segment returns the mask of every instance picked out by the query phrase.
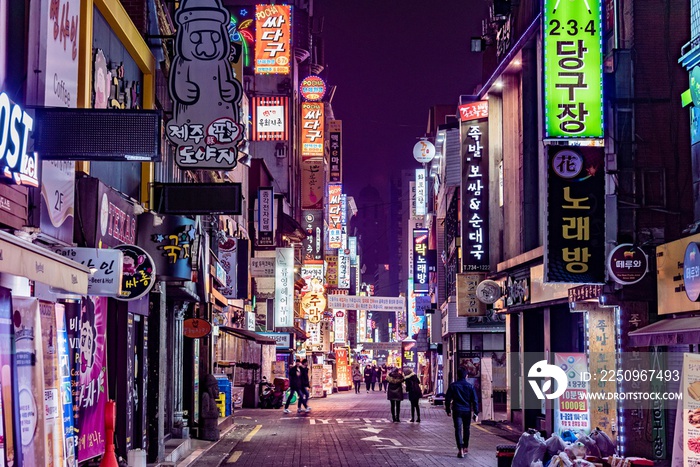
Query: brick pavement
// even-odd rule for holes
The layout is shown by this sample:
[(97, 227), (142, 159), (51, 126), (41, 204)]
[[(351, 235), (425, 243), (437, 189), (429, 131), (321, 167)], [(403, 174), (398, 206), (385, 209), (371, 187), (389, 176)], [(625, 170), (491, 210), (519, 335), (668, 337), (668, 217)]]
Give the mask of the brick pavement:
[(421, 401), (421, 424), (410, 423), (410, 405), (408, 401), (402, 403), (401, 424), (391, 423), (389, 403), (383, 392), (368, 393), (364, 391), (356, 396), (353, 392), (343, 392), (320, 399), (310, 399), (311, 412), (297, 415), (296, 410), (286, 416), (281, 410), (239, 409), (235, 415), (235, 429), (226, 433), (223, 439), (189, 465), (200, 467), (237, 466), (302, 466), (306, 467), (339, 466), (438, 466), (461, 465), (479, 467), (496, 466), (496, 445), (511, 443), (479, 425), (472, 425), (469, 455), (464, 459), (457, 458), (452, 421), (445, 413), (443, 406), (430, 406), (426, 398)]

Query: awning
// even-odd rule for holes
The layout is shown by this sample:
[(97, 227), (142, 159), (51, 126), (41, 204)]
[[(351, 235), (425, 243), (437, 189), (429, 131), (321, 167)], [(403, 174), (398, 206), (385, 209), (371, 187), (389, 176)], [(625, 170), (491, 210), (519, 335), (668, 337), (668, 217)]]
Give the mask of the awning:
[(281, 214), (280, 233), (288, 237), (293, 241), (300, 242), (304, 240), (307, 236), (305, 230), (301, 224), (294, 219), (294, 218), (283, 212)]
[(0, 273), (5, 273), (23, 277), (45, 284), (53, 288), (70, 293), (82, 295), (87, 295), (89, 273), (89, 269), (81, 264), (0, 230)]
[(631, 345), (640, 347), (653, 346), (674, 345), (687, 344), (700, 342), (700, 317), (690, 317), (688, 318), (675, 318), (665, 319), (633, 331), (628, 334), (631, 340)]
[(276, 341), (274, 339), (263, 336), (255, 332), (239, 328), (234, 328), (226, 326), (219, 326), (219, 331), (230, 334), (230, 335), (248, 340), (252, 340), (260, 344), (265, 345), (276, 345)]
[(298, 341), (306, 341), (308, 338), (307, 334), (301, 329), (297, 327), (277, 327), (276, 330), (278, 332), (284, 332), (293, 333), (296, 337)]

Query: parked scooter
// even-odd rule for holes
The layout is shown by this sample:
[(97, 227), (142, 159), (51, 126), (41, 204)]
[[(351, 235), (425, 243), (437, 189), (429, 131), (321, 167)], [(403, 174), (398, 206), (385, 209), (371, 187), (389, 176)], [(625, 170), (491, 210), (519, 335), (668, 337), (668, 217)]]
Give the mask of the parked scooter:
[(286, 378), (275, 378), (272, 384), (268, 382), (264, 377), (263, 380), (260, 384), (259, 391), (259, 407), (263, 409), (278, 409), (282, 407), (284, 400), (285, 391), (289, 388), (289, 380)]

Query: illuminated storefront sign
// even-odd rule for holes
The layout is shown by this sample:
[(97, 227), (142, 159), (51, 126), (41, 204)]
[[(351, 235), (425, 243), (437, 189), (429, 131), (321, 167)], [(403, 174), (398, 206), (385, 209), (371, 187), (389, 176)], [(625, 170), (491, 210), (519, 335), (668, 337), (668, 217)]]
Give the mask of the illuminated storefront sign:
[(428, 261), (427, 257), (428, 249), (428, 229), (413, 229), (413, 292), (421, 294), (430, 292), (428, 274)]
[(334, 249), (341, 248), (342, 244), (341, 200), (342, 190), (342, 185), (328, 185), (328, 228), (329, 248)]
[(255, 74), (289, 74), (290, 70), (291, 15), (291, 7), (287, 5), (256, 5), (256, 30), (255, 53)]
[(323, 210), (305, 210), (303, 213), (302, 225), (305, 229), (306, 237), (302, 242), (303, 256), (303, 262), (323, 261)]
[(348, 237), (348, 246), (350, 257), (350, 263), (353, 267), (358, 265), (357, 244), (357, 237), (353, 236)]
[(339, 250), (338, 257), (338, 289), (349, 289), (351, 276), (350, 272), (350, 257), (343, 252)]
[(461, 105), (459, 107), (460, 121), (464, 122), (468, 121), (488, 118), (488, 101), (484, 100)]
[(338, 183), (342, 182), (342, 121), (338, 120), (331, 120), (329, 124), (330, 154), (330, 167), (329, 180), (333, 183)]
[[(464, 202), (462, 206), (463, 272), (490, 271), (489, 252), (488, 206), (488, 192), (489, 183), (488, 176), (488, 120), (471, 120), (461, 124), (463, 160), (463, 172), (462, 195)], [(485, 114), (481, 110), (480, 115)], [(480, 102), (480, 106), (485, 105)]]
[(29, 136), (33, 129), (33, 118), (18, 105), (11, 102), (8, 95), (2, 91), (0, 99), (0, 163), (1, 175), (11, 180), (17, 184), (38, 187), (38, 153), (27, 154)]
[(283, 141), (288, 139), (289, 97), (254, 97), (252, 104), (253, 119), (252, 132), (252, 141)]
[(301, 277), (305, 280), (306, 284), (301, 293), (310, 292), (323, 292), (324, 288), (324, 267), (323, 263), (315, 264), (311, 264), (305, 263), (301, 269)]
[(325, 296), (322, 292), (308, 292), (301, 298), (301, 309), (310, 323), (317, 323), (321, 321), (324, 311), (325, 311), (327, 302)]
[(294, 303), (294, 252), (293, 248), (276, 248), (275, 275), (275, 302), (274, 317), (275, 327), (293, 327), (294, 323), (294, 311), (293, 307)]
[(347, 333), (346, 316), (344, 310), (334, 310), (334, 321), (333, 325), (334, 333), (334, 342), (339, 343), (345, 343), (347, 340)]
[(324, 103), (304, 102), (301, 105), (301, 142), (302, 156), (324, 156)]
[[(167, 125), (167, 138), (177, 146), (175, 161), (182, 169), (231, 169), (237, 166), (238, 151), (237, 147), (244, 135), (244, 128), (239, 121), (240, 103), (243, 93), (242, 84), (234, 77), (229, 58), (231, 45), (227, 29), (231, 18), (228, 12), (218, 1), (210, 7), (200, 9), (191, 2), (184, 2), (176, 12), (177, 33), (175, 53), (171, 66), (170, 95), (175, 104), (173, 118)], [(210, 38), (209, 48), (202, 46), (205, 35)]]
[(605, 189), (604, 152), (602, 147), (585, 147), (549, 146), (548, 151), (547, 236), (545, 257), (546, 271), (546, 282), (593, 283), (605, 283)]
[(545, 136), (550, 137), (580, 137), (603, 138), (602, 74), (602, 15), (601, 0), (574, 1), (544, 0), (544, 64)]
[(56, 106), (72, 108), (76, 107), (78, 84), (78, 45), (80, 17), (80, 0), (65, 0), (59, 1), (41, 2), (45, 5), (50, 3), (50, 7), (42, 10), (48, 14), (43, 31), (47, 34), (45, 55), (46, 65), (43, 75), (45, 81), (44, 106)]
[(330, 288), (338, 288), (338, 255), (326, 255), (326, 286)]
[(554, 364), (565, 372), (568, 382), (566, 392), (554, 401), (554, 432), (560, 435), (567, 430), (575, 432), (581, 431), (588, 434), (591, 430), (588, 398), (587, 400), (588, 386), (584, 375), (588, 369), (586, 353), (554, 353)]
[(415, 212), (416, 216), (424, 216), (426, 213), (426, 170), (422, 168), (415, 170), (415, 195), (416, 205)]
[(274, 246), (275, 242), (274, 235), (274, 193), (272, 187), (260, 187), (258, 190), (258, 220), (257, 243), (260, 246)]
[(303, 79), (300, 85), (300, 92), (301, 98), (305, 101), (321, 101), (325, 95), (326, 89), (326, 85), (323, 79), (319, 76), (311, 75)]

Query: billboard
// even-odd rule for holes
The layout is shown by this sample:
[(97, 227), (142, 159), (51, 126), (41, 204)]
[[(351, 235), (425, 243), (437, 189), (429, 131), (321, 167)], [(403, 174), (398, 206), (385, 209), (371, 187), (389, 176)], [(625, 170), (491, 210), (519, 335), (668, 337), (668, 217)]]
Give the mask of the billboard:
[(544, 0), (543, 48), (544, 52), (544, 100), (545, 136), (551, 138), (574, 137), (603, 138), (603, 92), (602, 17), (601, 0), (576, 1)]
[(285, 5), (256, 5), (255, 19), (256, 24), (255, 55), (254, 70), (255, 74), (281, 74), (286, 75), (290, 73), (291, 12), (291, 6)]

